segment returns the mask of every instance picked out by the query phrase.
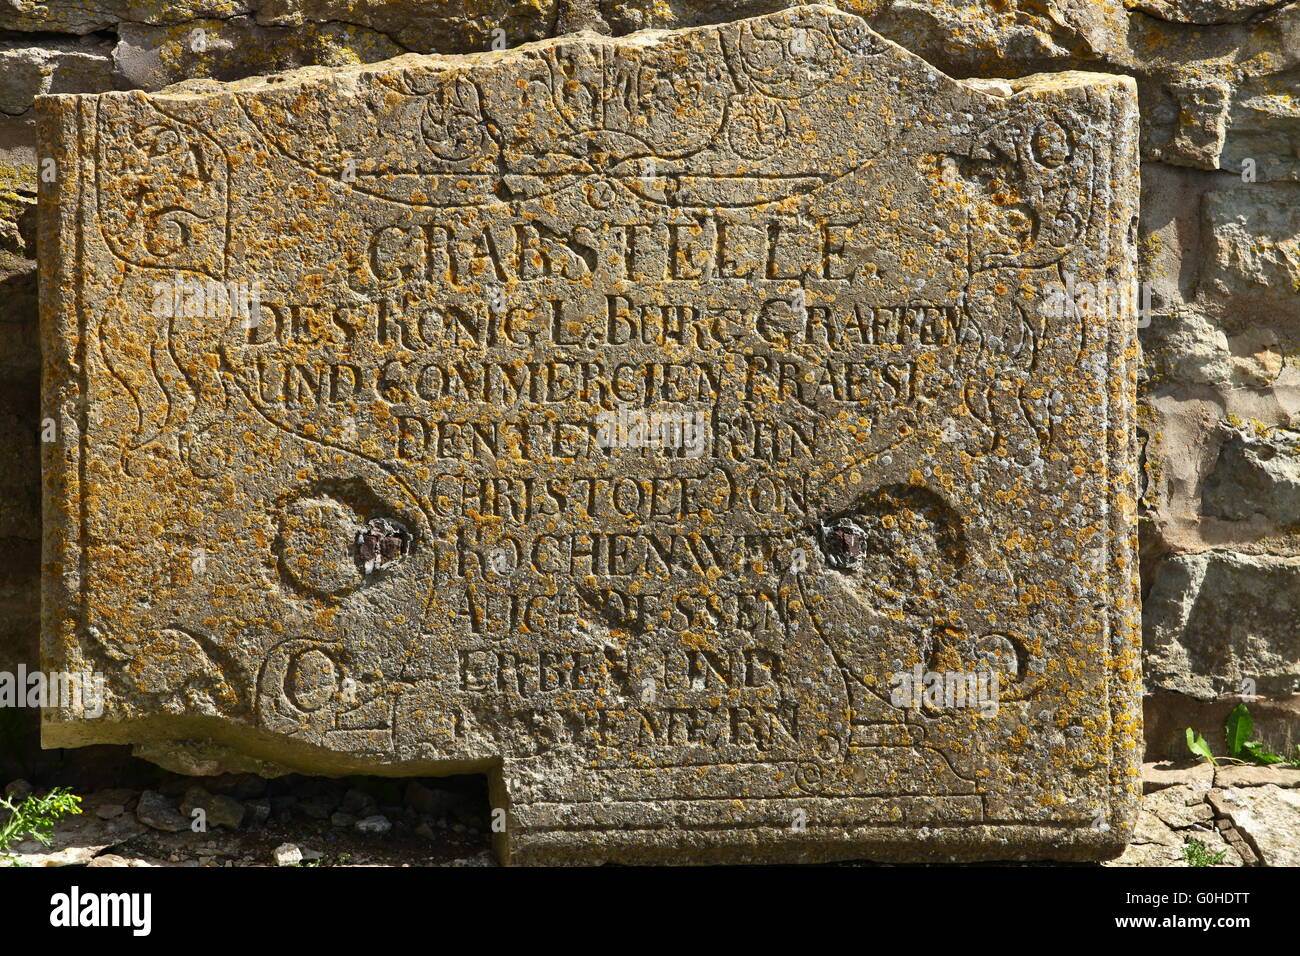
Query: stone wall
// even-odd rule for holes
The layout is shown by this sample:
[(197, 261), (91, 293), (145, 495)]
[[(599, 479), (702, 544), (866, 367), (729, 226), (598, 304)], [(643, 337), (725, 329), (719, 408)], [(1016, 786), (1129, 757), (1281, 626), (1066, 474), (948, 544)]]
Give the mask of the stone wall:
[[(1194, 723), (1214, 742), (1222, 715), (1242, 692), (1258, 694), (1256, 727), (1275, 749), (1300, 741), (1300, 98), (1300, 3), (1270, 0), (841, 0), (837, 5), (866, 17), (875, 29), (958, 77), (1015, 77), (1035, 72), (1080, 69), (1133, 75), (1139, 83), (1143, 114), (1142, 273), (1153, 291), (1150, 324), (1144, 329), (1142, 546), (1149, 758), (1182, 753), (1181, 727)], [(174, 0), (0, 0), (0, 458), (0, 539), (8, 553), (0, 577), (0, 670), (38, 661), (40, 412), (33, 205), (39, 168), (30, 109), (38, 93), (152, 89), (192, 78), (232, 79), (301, 65), (370, 62), (409, 52), (467, 52), (584, 29), (610, 34), (715, 23), (790, 6), (782, 0)], [(66, 757), (36, 754), (35, 715), (0, 711), (0, 776)]]

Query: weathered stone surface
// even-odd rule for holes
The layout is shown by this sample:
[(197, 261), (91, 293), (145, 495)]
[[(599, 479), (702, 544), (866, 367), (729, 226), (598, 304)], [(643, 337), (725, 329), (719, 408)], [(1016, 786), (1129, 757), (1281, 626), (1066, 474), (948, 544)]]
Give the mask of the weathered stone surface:
[(1262, 863), (1267, 866), (1300, 866), (1300, 791), (1265, 785), (1240, 789), (1232, 788), (1211, 791), (1208, 797), (1217, 814), (1229, 819), (1234, 827), (1258, 854)]
[(1167, 763), (1153, 763), (1144, 763), (1142, 770), (1143, 794), (1150, 794), (1173, 787), (1188, 787), (1203, 792), (1211, 788), (1215, 779), (1214, 766), (1206, 762), (1178, 766)]
[(1161, 563), (1143, 607), (1146, 685), (1204, 699), (1233, 694), (1287, 695), (1300, 688), (1300, 648), (1297, 644), (1295, 623), (1300, 617), (1300, 558), (1254, 557), (1225, 551), (1175, 556)]
[[(1138, 779), (1133, 315), (1051, 306), (1050, 283), (1129, 285), (1137, 209), (1135, 92), (1129, 78), (1076, 73), (1008, 81), (1008, 96), (949, 79), (844, 13), (812, 7), (714, 28), (613, 40), (587, 35), (471, 58), (406, 57), (381, 65), (165, 91), (38, 100), (42, 137), (61, 174), (42, 196), (46, 402), (62, 440), (47, 447), (46, 667), (108, 674), (105, 718), (46, 713), (46, 745), (117, 741), (219, 754), (320, 773), (489, 773), (509, 824), (497, 850), (509, 860), (1093, 857), (1118, 853), (1134, 818)], [(981, 711), (892, 698), (891, 686), (912, 670), (999, 678), (996, 706)], [(257, 315), (234, 314), (211, 298), (177, 309), (166, 290), (181, 281), (258, 290)], [(622, 424), (662, 412), (664, 447), (631, 447)]]
[(1203, 811), (1195, 823), (1181, 824), (1177, 830), (1148, 808), (1147, 803), (1153, 798), (1149, 796), (1144, 800), (1131, 841), (1122, 854), (1104, 865), (1120, 867), (1188, 866), (1186, 846), (1193, 841), (1201, 842), (1209, 854), (1223, 854), (1218, 866), (1243, 866), (1242, 853), (1214, 828), (1202, 821), (1212, 813), (1207, 803), (1198, 804)]
[[(8, 0), (0, 6), (0, 29), (84, 33), (120, 25), (183, 26), (199, 19), (254, 15), (260, 24), (292, 27), (330, 23), (357, 24), (384, 33), (414, 52), (469, 52), (487, 49), (498, 29), (509, 46), (553, 35), (587, 29), (602, 33), (624, 34), (643, 29), (669, 29), (720, 23), (798, 5), (794, 0), (678, 0), (672, 4), (654, 0), (444, 0), (435, 4), (394, 0), (108, 0), (89, 5), (83, 0), (58, 0), (49, 4), (30, 0)], [(988, 70), (1011, 56), (1029, 64), (1094, 59), (1105, 53), (1120, 57), (1125, 51), (1125, 20), (1113, 10), (1080, 0), (1070, 0), (1046, 9), (1036, 0), (1007, 0), (973, 5), (925, 0), (842, 0), (842, 9), (868, 18), (875, 29), (907, 39), (932, 58), (948, 57), (956, 64)]]
[(1153, 814), (1171, 828), (1187, 828), (1200, 824), (1204, 824), (1213, 819), (1213, 812), (1205, 801), (1206, 789), (1187, 785), (1168, 788), (1146, 795), (1142, 802), (1143, 810)]
[(1279, 48), (1272, 51), (1268, 58), (1260, 57), (1255, 62), (1274, 66), (1243, 78), (1232, 99), (1229, 124), (1230, 132), (1219, 160), (1224, 169), (1242, 171), (1247, 160), (1253, 160), (1260, 182), (1271, 181), (1300, 180), (1300, 124), (1294, 106), (1298, 44), (1295, 39), (1300, 33), (1300, 11), (1293, 8), (1285, 12), (1286, 24)]
[(1157, 87), (1149, 88), (1150, 101), (1144, 104), (1144, 115), (1150, 128), (1148, 153), (1150, 158), (1167, 163), (1209, 169), (1217, 169), (1227, 136), (1228, 111), (1233, 88), (1225, 78), (1213, 76), (1207, 77), (1193, 75), (1189, 77), (1178, 76)]
[(1232, 295), (1240, 304), (1237, 308), (1249, 308), (1251, 322), (1285, 309), (1293, 318), (1300, 284), (1300, 186), (1288, 184), (1258, 184), (1206, 194), (1203, 206), (1206, 261), (1202, 273), (1202, 284), (1219, 296)]
[(16, 116), (30, 109), (37, 95), (66, 92), (86, 92), (113, 89), (115, 84), (112, 75), (111, 44), (88, 40), (36, 46), (10, 42), (0, 43), (0, 113)]
[(118, 71), (131, 86), (152, 91), (196, 76), (230, 81), (257, 73), (268, 73), (308, 65), (339, 66), (386, 59), (407, 51), (376, 31), (347, 24), (311, 24), (294, 28), (273, 28), (260, 25), (247, 16), (224, 20), (196, 20), (177, 27), (122, 24), (118, 31), (120, 40), (112, 55)]
[(1287, 788), (1300, 788), (1300, 769), (1287, 766), (1221, 766), (1215, 770), (1213, 778), (1214, 785), (1220, 788), (1262, 786), (1269, 785)]
[(179, 812), (173, 802), (159, 792), (146, 790), (139, 797), (136, 808), (136, 817), (142, 823), (156, 830), (177, 832), (189, 829), (190, 820)]
[(207, 827), (224, 827), (237, 830), (245, 818), (245, 808), (239, 801), (229, 796), (211, 793), (201, 787), (191, 787), (185, 794), (180, 805), (180, 811), (187, 818), (195, 820), (195, 809), (202, 809), (204, 822)]
[(1125, 6), (1171, 22), (1207, 25), (1237, 23), (1269, 11), (1278, 6), (1276, 0), (1127, 0)]
[(273, 852), (273, 860), (277, 866), (295, 866), (300, 864), (303, 860), (303, 855), (301, 849), (293, 844), (286, 843), (277, 846)]
[(237, 0), (124, 0), (89, 1), (85, 0), (59, 0), (53, 3), (36, 0), (5, 0), (0, 6), (0, 29), (24, 31), (58, 31), (79, 34), (88, 34), (122, 22), (157, 23), (181, 23), (206, 16), (225, 17), (250, 11), (250, 6)]
[(1259, 522), (1261, 535), (1284, 533), (1300, 524), (1300, 430), (1292, 429), (1247, 427), (1232, 430), (1220, 448), (1218, 460), (1202, 486), (1201, 514), (1232, 522)]
[[(1300, 525), (1202, 515), (1196, 497), (1205, 462), (1214, 463), (1223, 412), (1285, 428), (1300, 426), (1300, 292), (1278, 284), (1296, 237), (1275, 218), (1257, 249), (1236, 240), (1262, 219), (1250, 212), (1240, 222), (1246, 229), (1203, 236), (1201, 193), (1244, 186), (1238, 173), (1252, 160), (1260, 183), (1300, 179), (1300, 126), (1294, 102), (1300, 55), (1300, 5), (1250, 0), (1138, 0), (1127, 7), (1080, 0), (840, 0), (841, 8), (864, 16), (874, 29), (956, 76), (1005, 77), (1046, 70), (1093, 69), (1136, 76), (1141, 96), (1144, 187), (1141, 228), (1142, 276), (1155, 286), (1155, 316), (1142, 333), (1146, 378), (1173, 392), (1149, 396), (1161, 410), (1142, 440), (1149, 481), (1144, 491), (1144, 586), (1162, 554), (1227, 547), (1249, 554), (1300, 555)], [(369, 60), (389, 41), (412, 51), (456, 52), (487, 49), (499, 27), (507, 44), (586, 28), (605, 33), (717, 23), (790, 5), (790, 0), (479, 0), (429, 4), (411, 0), (149, 0), (49, 0), (8, 0), (0, 5), (0, 27), (33, 35), (11, 41), (19, 57), (5, 90), (32, 91), (30, 65), (41, 61), (55, 68), (39, 78), (60, 91), (94, 92), (136, 82), (148, 88), (182, 76), (235, 77), (299, 62), (338, 63), (340, 55)], [(0, 116), (0, 301), (6, 366), (37, 359), (34, 337), (10, 335), (36, 327), (26, 287), (34, 284), (35, 131), (30, 112)], [(0, 613), (0, 669), (36, 666), (39, 542), (26, 533), (4, 539), (13, 559)], [(31, 490), (40, 480), (30, 433), (38, 417), (29, 378), (4, 381), (7, 426), (0, 435), (5, 507), (25, 524), (35, 524)], [(30, 719), (17, 748), (0, 749), (0, 768), (31, 773), (38, 723)], [(1226, 269), (1210, 265), (1202, 282), (1203, 243), (1228, 253)], [(1239, 189), (1231, 204), (1244, 210), (1252, 195), (1272, 203), (1268, 192)], [(203, 24), (213, 42), (202, 55), (188, 42)], [(150, 758), (173, 766), (182, 755), (156, 748)], [(120, 73), (108, 78), (103, 68), (107, 46)], [(1257, 274), (1235, 268), (1242, 261), (1262, 266)], [(1168, 188), (1146, 190), (1146, 181), (1164, 180)], [(1171, 699), (1155, 688), (1152, 702)], [(1173, 722), (1175, 709), (1155, 716)]]

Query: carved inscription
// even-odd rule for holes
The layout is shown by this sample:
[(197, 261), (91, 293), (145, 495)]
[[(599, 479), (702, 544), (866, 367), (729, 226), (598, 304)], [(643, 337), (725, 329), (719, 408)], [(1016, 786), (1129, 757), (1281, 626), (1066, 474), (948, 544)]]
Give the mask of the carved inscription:
[[(62, 568), (47, 622), (52, 656), (109, 674), (105, 722), (51, 720), (49, 743), (209, 737), (227, 752), (323, 773), (378, 766), (491, 770), (511, 804), (502, 852), (516, 859), (732, 856), (990, 855), (1011, 830), (1030, 854), (1097, 856), (1130, 818), (1135, 667), (1131, 322), (1042, 306), (1050, 283), (1132, 279), (1136, 105), (1129, 80), (1084, 75), (1023, 81), (1013, 96), (993, 96), (943, 76), (844, 13), (811, 6), (740, 23), (626, 40), (572, 37), (472, 59), (429, 58), (185, 92), (45, 98), (41, 132), (64, 172), (43, 201), (52, 282), (70, 291), (46, 299), (51, 395), (71, 440), (48, 459), (52, 552)], [(932, 848), (908, 835), (926, 827), (941, 835)]]

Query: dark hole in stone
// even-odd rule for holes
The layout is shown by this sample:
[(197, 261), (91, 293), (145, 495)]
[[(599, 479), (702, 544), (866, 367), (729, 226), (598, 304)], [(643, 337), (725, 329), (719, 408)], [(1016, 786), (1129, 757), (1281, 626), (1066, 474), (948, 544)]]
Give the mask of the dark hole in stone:
[(825, 534), (825, 549), (829, 565), (838, 570), (848, 570), (854, 568), (865, 549), (866, 536), (864, 531), (851, 521), (841, 520), (828, 529)]
[(358, 558), (365, 574), (388, 568), (399, 562), (408, 552), (411, 541), (411, 535), (403, 525), (391, 518), (373, 518), (357, 535)]
[(829, 569), (852, 575), (859, 584), (870, 589), (876, 599), (892, 607), (942, 600), (931, 592), (951, 586), (969, 560), (962, 517), (935, 492), (919, 486), (891, 485), (875, 488), (863, 495), (852, 510), (825, 517), (813, 529)]

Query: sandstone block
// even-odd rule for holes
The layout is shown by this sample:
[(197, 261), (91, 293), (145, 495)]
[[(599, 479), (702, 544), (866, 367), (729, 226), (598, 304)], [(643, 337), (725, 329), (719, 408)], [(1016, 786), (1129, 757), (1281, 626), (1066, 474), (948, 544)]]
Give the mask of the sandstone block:
[(38, 100), (43, 150), (60, 172), (41, 192), (45, 404), (61, 439), (46, 446), (46, 668), (106, 674), (105, 716), (46, 711), (46, 746), (115, 741), (322, 774), (487, 772), (507, 823), (497, 851), (507, 861), (1099, 858), (1123, 848), (1140, 789), (1138, 611), (1134, 554), (1136, 318), (1124, 304), (1135, 263), (1137, 112), (1131, 79), (1074, 72), (1008, 81), (1006, 91), (954, 81), (846, 14), (816, 5), (722, 26), (613, 39), (585, 34), (472, 57), (418, 57), (244, 81)]

